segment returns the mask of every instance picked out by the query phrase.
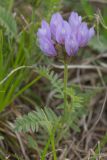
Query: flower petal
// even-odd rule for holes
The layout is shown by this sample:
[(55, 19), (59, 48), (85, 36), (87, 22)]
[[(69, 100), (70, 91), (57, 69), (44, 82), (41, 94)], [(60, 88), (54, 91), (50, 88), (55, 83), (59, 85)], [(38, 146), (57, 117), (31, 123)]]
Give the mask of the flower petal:
[(88, 44), (89, 35), (89, 31), (87, 25), (87, 23), (83, 22), (80, 26), (78, 30), (77, 35), (78, 42), (80, 47), (82, 47), (86, 46), (87, 42)]
[(69, 36), (70, 36), (71, 32), (71, 29), (69, 23), (66, 21), (62, 21), (61, 25), (60, 23), (56, 31), (56, 41), (60, 44), (64, 44), (65, 42), (65, 38)]
[(53, 15), (50, 22), (50, 26), (51, 32), (55, 39), (56, 34), (56, 30), (58, 26), (58, 25), (62, 23), (63, 19), (60, 13), (57, 13), (53, 14)]
[(75, 36), (70, 36), (72, 37), (67, 37), (65, 41), (65, 48), (68, 55), (68, 56), (75, 55), (78, 51), (79, 48), (77, 40)]
[(56, 56), (56, 51), (52, 42), (52, 41), (46, 38), (40, 38), (39, 41), (40, 47), (41, 49), (46, 55), (51, 56)]
[(76, 31), (81, 24), (82, 21), (82, 17), (77, 14), (79, 13), (73, 12), (72, 12), (69, 18), (69, 23), (73, 31)]
[(95, 34), (95, 32), (94, 27), (91, 27), (89, 30), (89, 41)]
[(40, 29), (39, 28), (37, 34), (38, 38), (46, 37), (50, 39), (51, 39), (51, 33), (49, 25), (44, 19), (42, 22), (42, 25)]

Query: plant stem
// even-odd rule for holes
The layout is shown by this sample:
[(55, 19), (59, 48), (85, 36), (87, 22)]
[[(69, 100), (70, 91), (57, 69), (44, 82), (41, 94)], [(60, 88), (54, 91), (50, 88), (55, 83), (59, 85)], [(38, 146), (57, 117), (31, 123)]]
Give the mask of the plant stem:
[(48, 140), (48, 142), (47, 142), (42, 154), (41, 159), (42, 160), (44, 160), (46, 156), (47, 151), (49, 147), (51, 140), (51, 135)]
[(66, 91), (67, 93), (66, 89), (67, 91), (67, 87), (68, 73), (67, 60), (66, 52), (64, 55), (64, 113), (66, 116), (67, 108), (67, 94)]
[(52, 132), (51, 137), (51, 142), (53, 153), (54, 160), (57, 160), (56, 152), (55, 147), (55, 143), (54, 134)]
[(46, 156), (46, 154), (50, 144), (51, 142), (53, 156), (54, 158), (54, 160), (57, 160), (56, 152), (55, 148), (55, 144), (54, 133), (56, 132), (50, 133), (49, 131), (50, 135), (50, 136), (46, 145), (42, 154), (41, 159), (42, 160), (44, 160)]

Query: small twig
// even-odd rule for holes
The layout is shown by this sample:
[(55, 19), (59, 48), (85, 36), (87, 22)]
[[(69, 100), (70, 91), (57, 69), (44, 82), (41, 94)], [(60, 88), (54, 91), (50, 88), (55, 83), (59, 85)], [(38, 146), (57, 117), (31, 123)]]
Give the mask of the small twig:
[[(53, 153), (53, 151), (52, 151), (48, 153), (47, 153), (46, 157), (47, 157)], [(56, 149), (56, 152), (61, 151), (63, 150), (61, 149)]]
[[(97, 86), (85, 85), (82, 84), (82, 88), (84, 89), (88, 89), (99, 90), (107, 90), (107, 86)], [(78, 85), (77, 85), (75, 86), (80, 86)]]
[(98, 119), (96, 120), (94, 124), (90, 130), (91, 131), (95, 128), (99, 121), (101, 117), (104, 110), (105, 105), (107, 100), (107, 92), (106, 92), (104, 100), (100, 113), (100, 115), (98, 115)]
[(97, 69), (99, 77), (100, 77), (101, 81), (103, 86), (105, 87), (106, 85), (103, 79), (102, 73), (100, 69)]
[[(30, 160), (25, 151), (25, 149), (23, 143), (19, 134), (17, 133), (19, 132), (15, 132), (15, 133), (20, 145), (22, 153), (25, 159), (26, 160)], [(9, 122), (9, 124), (13, 129), (14, 127), (14, 125), (13, 124)]]
[[(97, 69), (106, 70), (107, 68), (107, 66), (102, 66), (104, 67), (99, 66), (89, 65), (68, 65), (68, 69)], [(64, 65), (62, 65), (52, 64), (53, 67), (60, 69), (64, 69)]]
[(20, 136), (16, 131), (15, 133), (16, 135), (20, 145), (23, 155), (25, 158), (25, 160), (30, 160), (25, 151), (25, 149), (22, 141)]
[(90, 2), (96, 2), (103, 3), (107, 3), (107, 1), (105, 0), (90, 0)]
[(22, 15), (20, 15), (25, 24), (28, 26), (29, 24), (25, 17), (23, 16), (25, 15), (20, 14)]

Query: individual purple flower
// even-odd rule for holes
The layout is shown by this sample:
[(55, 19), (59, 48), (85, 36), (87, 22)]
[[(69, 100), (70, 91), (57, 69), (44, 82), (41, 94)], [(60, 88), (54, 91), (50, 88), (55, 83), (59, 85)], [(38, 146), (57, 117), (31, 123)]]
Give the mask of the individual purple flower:
[(53, 43), (52, 40), (46, 39), (48, 38), (42, 37), (44, 38), (39, 38), (40, 49), (48, 56), (56, 56), (56, 54), (57, 54)]
[(49, 25), (44, 19), (42, 22), (41, 28), (39, 29), (38, 30), (37, 35), (39, 38), (46, 37), (49, 39), (51, 39), (51, 33)]
[(71, 27), (72, 31), (75, 31), (73, 32), (77, 31), (77, 30), (80, 25), (82, 21), (82, 17), (77, 14), (79, 13), (73, 12), (72, 12), (69, 18), (69, 23)]
[(62, 23), (63, 19), (60, 13), (57, 13), (53, 14), (53, 15), (50, 22), (50, 26), (51, 32), (54, 37), (56, 37), (56, 31), (58, 26)]
[(65, 49), (67, 53), (68, 56), (76, 55), (76, 54), (78, 51), (79, 47), (78, 42), (75, 36), (73, 35), (68, 37), (67, 37), (65, 41)]
[(77, 39), (80, 47), (83, 47), (87, 45), (87, 44), (94, 34), (94, 29), (92, 28), (88, 29), (87, 23), (84, 22), (82, 23), (81, 24), (79, 27), (77, 35)]
[(89, 30), (89, 41), (95, 34), (95, 32), (94, 27), (91, 27)]
[(70, 26), (68, 22), (63, 20), (61, 24), (59, 24), (58, 28), (57, 26), (56, 35), (56, 41), (60, 44), (64, 44), (65, 42), (66, 37), (70, 36), (71, 32), (71, 30)]

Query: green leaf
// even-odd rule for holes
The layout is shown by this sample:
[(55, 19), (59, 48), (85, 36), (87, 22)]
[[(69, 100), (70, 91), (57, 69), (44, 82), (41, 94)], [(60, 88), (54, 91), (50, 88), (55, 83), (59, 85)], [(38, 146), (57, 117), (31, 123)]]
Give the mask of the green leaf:
[(13, 5), (14, 0), (0, 0), (0, 6), (1, 6), (8, 10), (12, 10), (11, 9)]
[(36, 67), (36, 72), (42, 76), (48, 79), (52, 85), (52, 87), (56, 93), (60, 93), (60, 94), (63, 98), (63, 90), (62, 92), (63, 87), (63, 83), (62, 79), (61, 79), (57, 76), (59, 75), (53, 72), (55, 71), (50, 71), (50, 69), (46, 67), (38, 66), (40, 67)]
[[(94, 49), (100, 52), (103, 52), (107, 50), (107, 39), (103, 38), (105, 37), (103, 36), (96, 37), (98, 36), (95, 37), (90, 41), (89, 46), (90, 46)], [(98, 38), (99, 38), (99, 39), (98, 40)]]
[(6, 29), (6, 33), (7, 35), (11, 35), (11, 36), (15, 37), (15, 36), (17, 32), (17, 27), (16, 22), (11, 13), (10, 12), (6, 12), (8, 11), (4, 8), (2, 7), (0, 7), (0, 25), (2, 26)]
[(35, 139), (30, 136), (28, 136), (28, 145), (30, 148), (34, 148), (33, 149), (38, 151), (39, 152), (38, 144), (37, 143)]
[(38, 127), (42, 127), (43, 128), (47, 131), (49, 132), (47, 133), (51, 132), (52, 129), (56, 126), (60, 119), (60, 117), (57, 117), (55, 113), (49, 108), (45, 107), (45, 109), (44, 110), (39, 108), (35, 109), (37, 110), (29, 113), (27, 114), (29, 115), (24, 115), (24, 116), (17, 119), (16, 120), (15, 127), (16, 125), (15, 130), (15, 131), (19, 131), (19, 132), (21, 131), (28, 132), (31, 128), (34, 133), (35, 130), (38, 131)]

